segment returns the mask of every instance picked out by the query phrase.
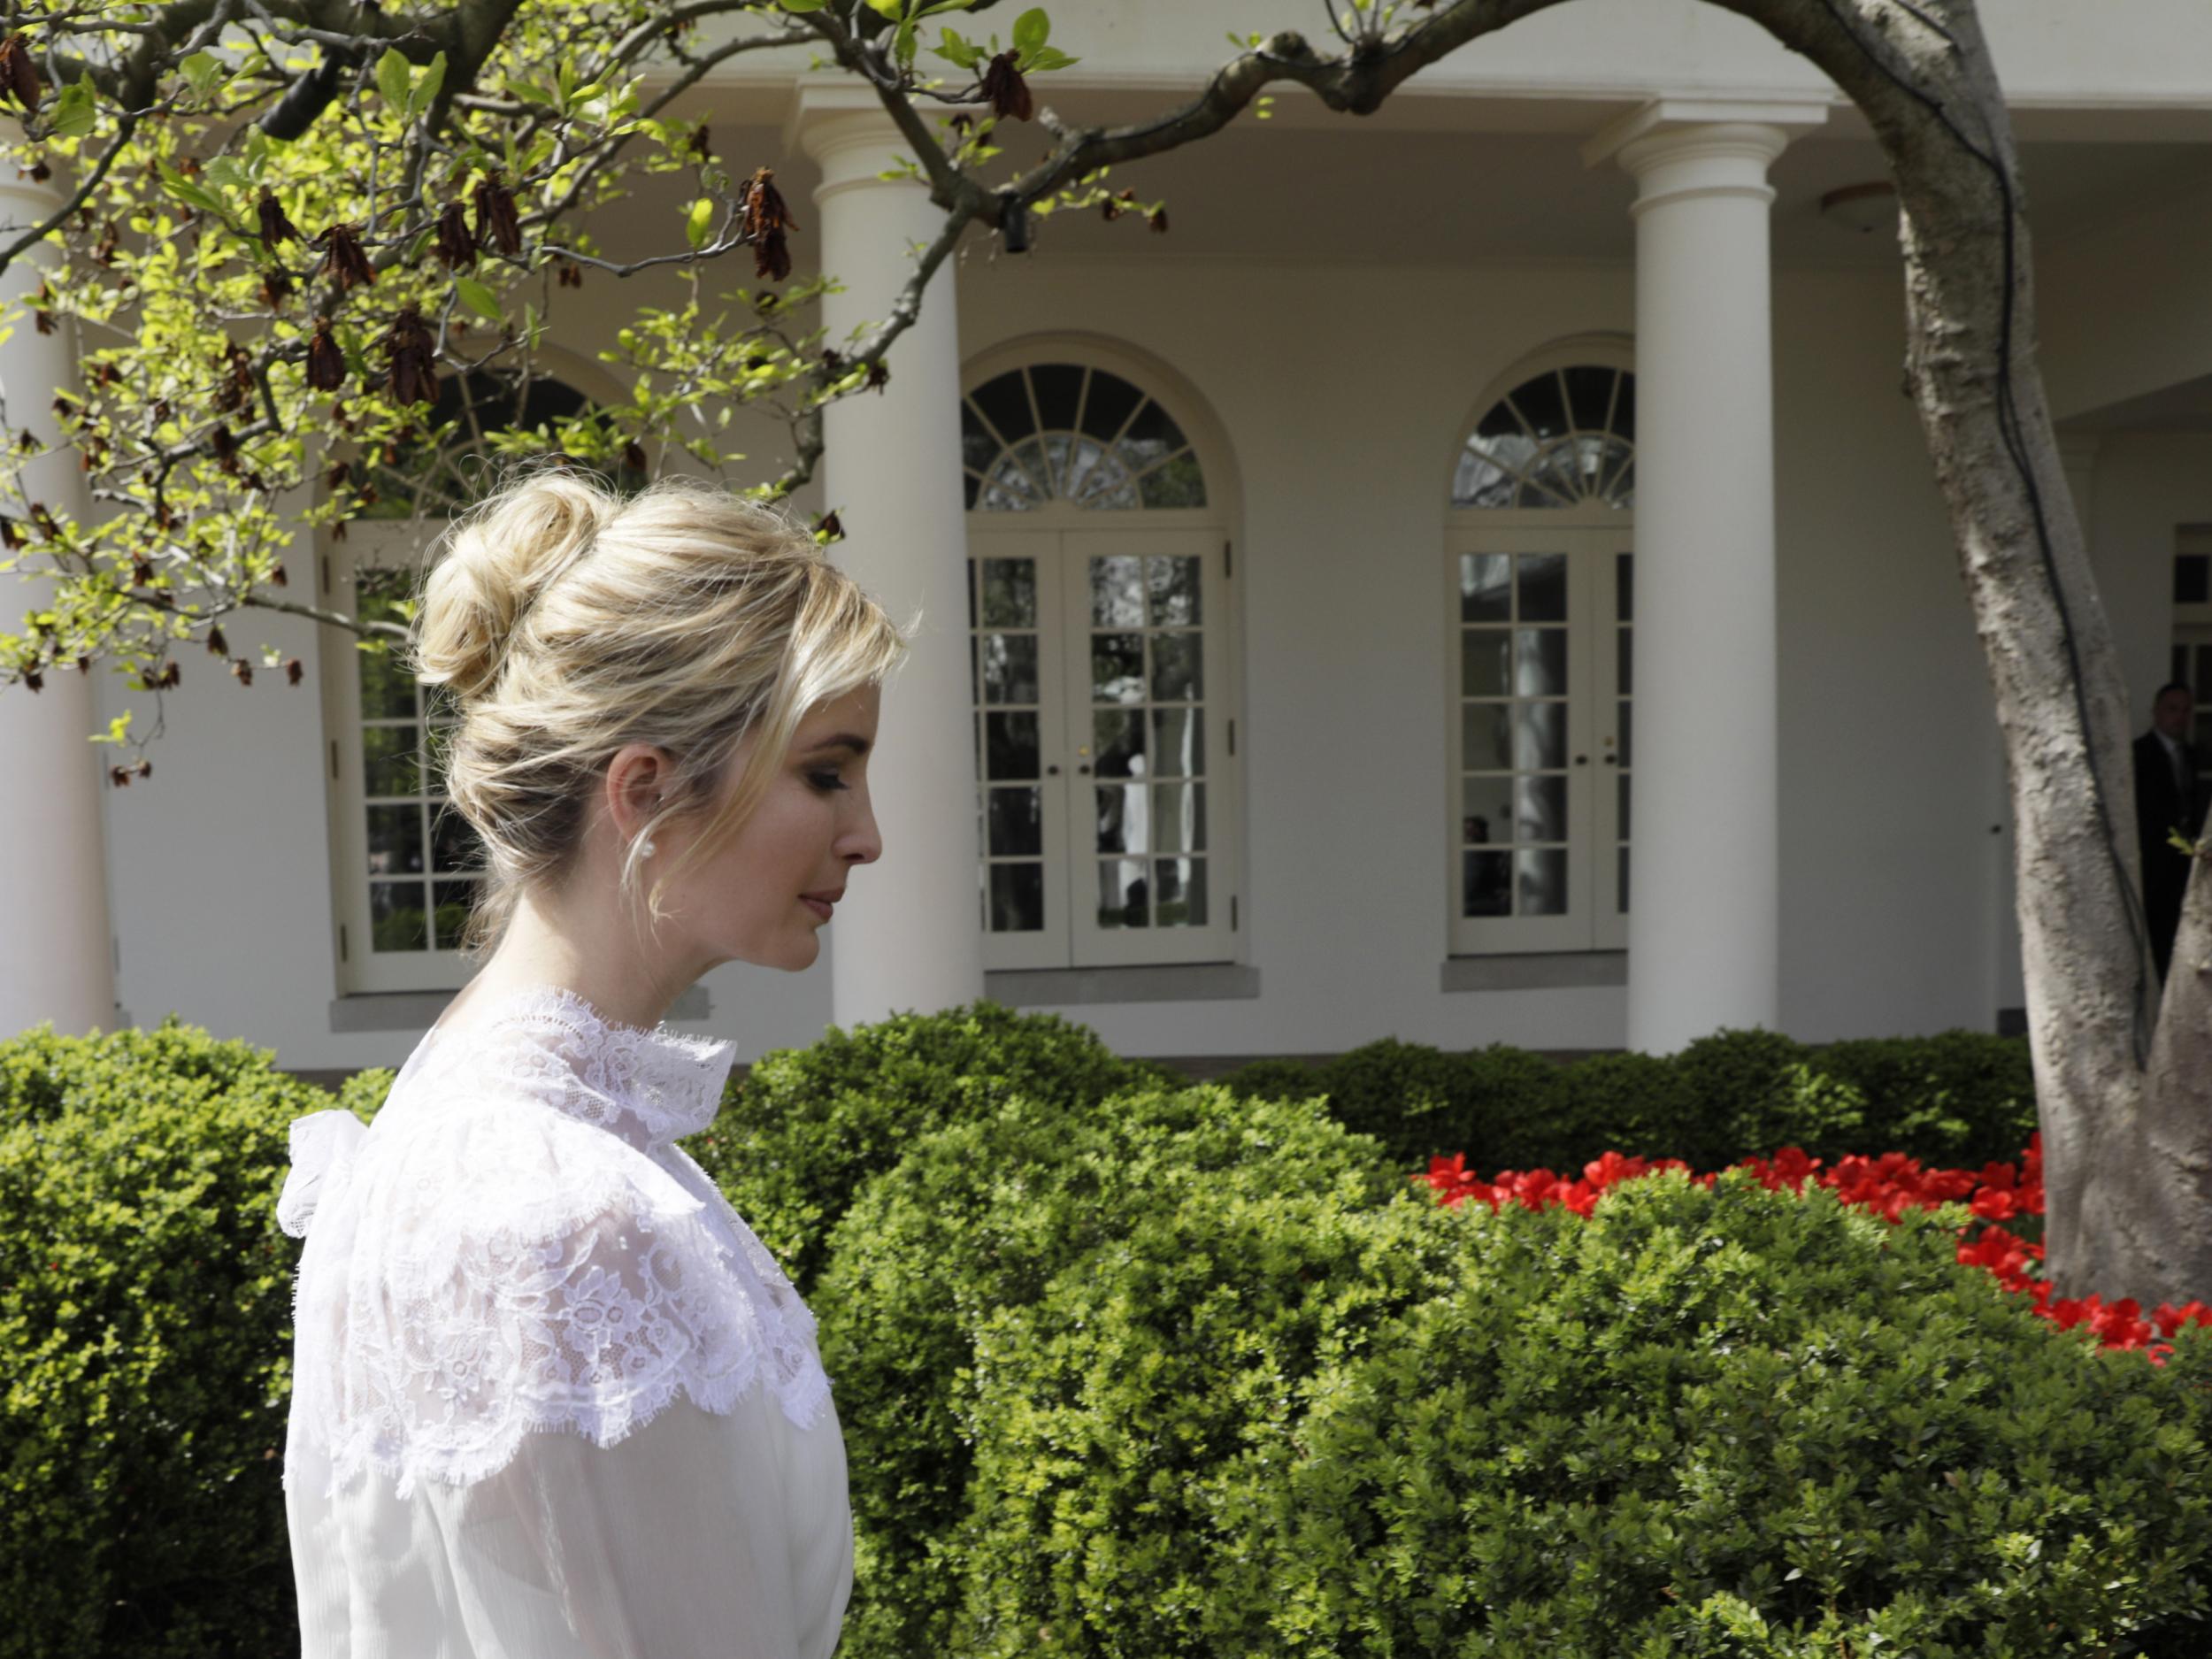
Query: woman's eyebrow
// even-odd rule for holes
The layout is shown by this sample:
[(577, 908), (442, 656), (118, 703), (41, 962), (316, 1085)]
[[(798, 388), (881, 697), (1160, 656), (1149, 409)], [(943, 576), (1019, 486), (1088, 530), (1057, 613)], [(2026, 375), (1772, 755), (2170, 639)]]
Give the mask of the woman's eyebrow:
[(805, 752), (812, 754), (836, 748), (849, 749), (855, 757), (864, 756), (872, 747), (869, 740), (856, 734), (842, 733), (826, 738), (810, 747)]

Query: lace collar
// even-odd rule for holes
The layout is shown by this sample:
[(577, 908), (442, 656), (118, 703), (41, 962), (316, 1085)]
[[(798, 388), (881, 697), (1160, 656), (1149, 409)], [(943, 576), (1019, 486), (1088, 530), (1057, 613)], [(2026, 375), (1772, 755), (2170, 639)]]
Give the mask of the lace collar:
[(447, 1065), (465, 1065), (504, 1092), (518, 1092), (611, 1132), (649, 1153), (710, 1126), (718, 1111), (734, 1054), (734, 1041), (687, 1036), (662, 1025), (650, 1029), (610, 1020), (581, 995), (561, 987), (537, 984), (495, 995), (457, 1031), (428, 1030), (402, 1074), (414, 1077)]

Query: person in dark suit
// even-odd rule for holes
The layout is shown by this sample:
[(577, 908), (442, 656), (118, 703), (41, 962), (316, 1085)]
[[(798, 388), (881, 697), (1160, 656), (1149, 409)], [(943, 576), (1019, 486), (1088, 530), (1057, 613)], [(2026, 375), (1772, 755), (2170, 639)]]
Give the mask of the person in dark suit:
[(2152, 727), (2133, 743), (2134, 785), (2146, 910), (2156, 965), (2162, 979), (2167, 974), (2193, 860), (2191, 855), (2172, 844), (2176, 831), (2193, 841), (2203, 832), (2203, 814), (2198, 787), (2197, 765), (2188, 741), (2194, 702), (2190, 687), (2177, 680), (2162, 687), (2154, 698)]

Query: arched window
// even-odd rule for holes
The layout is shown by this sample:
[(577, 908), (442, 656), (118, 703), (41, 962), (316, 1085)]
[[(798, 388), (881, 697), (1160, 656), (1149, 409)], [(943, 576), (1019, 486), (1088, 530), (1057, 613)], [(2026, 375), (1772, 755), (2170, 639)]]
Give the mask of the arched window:
[(1453, 693), (1452, 949), (1461, 955), (1610, 949), (1625, 946), (1628, 899), (1633, 603), (1634, 376), (1619, 350), (1569, 342), (1523, 364), (1486, 401), (1455, 460), (1448, 520), (1447, 578), (1457, 626)]
[[(477, 836), (442, 794), (442, 751), (458, 719), (452, 700), (441, 690), (417, 685), (396, 654), (369, 654), (327, 643), (321, 649), (342, 987), (349, 993), (454, 988), (465, 975), (457, 948), (475, 901), (483, 855)], [(552, 448), (559, 423), (591, 413), (593, 402), (578, 388), (542, 372), (528, 378), (480, 370), (444, 378), (437, 403), (422, 415), (418, 432), (354, 463), (349, 472), (358, 511), (342, 537), (331, 536), (318, 564), (325, 603), (367, 620), (398, 622), (419, 585), (421, 563), (444, 521), (490, 486), (506, 453)], [(642, 487), (643, 471), (622, 463), (599, 469), (619, 489)], [(538, 443), (501, 442), (518, 434), (537, 434)]]
[(1126, 380), (1103, 368), (1068, 361), (1024, 365), (999, 374), (976, 388), (962, 402), (962, 432), (965, 497), (969, 510), (1021, 512), (1058, 501), (1096, 511), (1203, 507), (1208, 501), (1201, 464), (1180, 426), (1164, 407)]
[(1634, 376), (1624, 369), (1579, 364), (1544, 371), (1520, 382), (1485, 412), (1466, 441), (1453, 480), (1453, 506), (1463, 508), (1569, 508), (1598, 506), (1623, 510), (1632, 508), (1634, 483)]
[(1007, 366), (1002, 353), (972, 373), (962, 403), (963, 464), (969, 520), (980, 901), (986, 966), (999, 971), (1230, 960), (1235, 953), (1237, 803), (1229, 524), (1191, 427), (1204, 418), (1191, 401), (1179, 419), (1115, 351), (1090, 362), (1064, 347)]

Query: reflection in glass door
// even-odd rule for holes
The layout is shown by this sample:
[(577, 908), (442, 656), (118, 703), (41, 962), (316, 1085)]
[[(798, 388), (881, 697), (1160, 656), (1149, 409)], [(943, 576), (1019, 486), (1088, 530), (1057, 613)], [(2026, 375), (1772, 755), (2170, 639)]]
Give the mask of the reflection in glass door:
[(1456, 689), (1452, 726), (1455, 774), (1452, 949), (1467, 953), (1624, 949), (1632, 668), (1631, 563), (1626, 527), (1491, 526), (1456, 534), (1450, 558)]
[(1232, 749), (1222, 655), (1226, 580), (1219, 534), (1207, 530), (971, 532), (983, 923), (990, 967), (1100, 965), (1227, 959), (1233, 953), (1233, 897), (1224, 870), (1229, 804), (1222, 777)]

